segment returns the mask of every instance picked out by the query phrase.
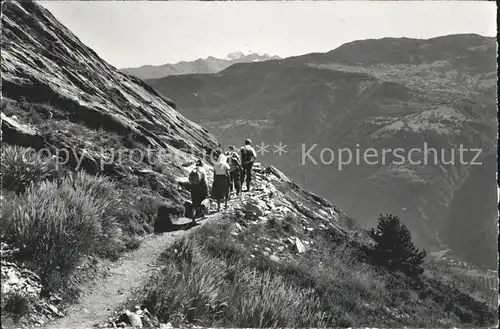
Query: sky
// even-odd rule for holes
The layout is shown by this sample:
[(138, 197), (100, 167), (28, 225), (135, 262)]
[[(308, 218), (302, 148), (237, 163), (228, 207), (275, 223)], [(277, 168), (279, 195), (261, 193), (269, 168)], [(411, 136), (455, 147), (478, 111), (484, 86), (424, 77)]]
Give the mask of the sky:
[(189, 61), (210, 56), (221, 57), (229, 53), (239, 51), (250, 51), (286, 57), (315, 52), (327, 52), (347, 42), (363, 39), (393, 37), (428, 38), (449, 34), (464, 33), (475, 33), (487, 36), (496, 36), (496, 2), (422, 1), (345, 1), (243, 2), (201, 2), (177, 1), (171, 2), (149, 1), (40, 1), (42, 5), (104, 59), (117, 68), (132, 67)]

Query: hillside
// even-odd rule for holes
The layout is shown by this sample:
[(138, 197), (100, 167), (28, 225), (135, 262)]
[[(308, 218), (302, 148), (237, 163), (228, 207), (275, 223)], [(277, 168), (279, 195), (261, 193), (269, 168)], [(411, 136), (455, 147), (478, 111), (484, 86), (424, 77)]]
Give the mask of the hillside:
[(464, 181), (456, 192), (452, 201), (449, 207), (449, 211), (443, 225), (443, 238), (456, 253), (462, 255), (465, 260), (469, 262), (478, 262), (482, 264), (486, 264), (491, 269), (497, 268), (498, 264), (497, 250), (486, 247), (496, 245), (498, 237), (498, 211), (492, 205), (498, 202), (496, 191), (498, 187), (495, 175), (498, 165), (496, 154), (492, 153), (485, 157), (482, 166), (471, 168)]
[(277, 56), (272, 56), (265, 54), (261, 55), (256, 53), (247, 53), (238, 52), (234, 53), (230, 53), (223, 58), (218, 58), (211, 56), (204, 59), (200, 58), (194, 61), (182, 61), (174, 64), (154, 65), (145, 65), (140, 67), (128, 68), (124, 68), (119, 71), (135, 76), (142, 79), (156, 79), (166, 77), (172, 75), (195, 74), (203, 74), (216, 73), (223, 70), (232, 65), (237, 63), (258, 62), (276, 59), (281, 59)]
[[(218, 141), (202, 127), (188, 120), (176, 111), (172, 101), (160, 95), (140, 80), (122, 73), (104, 61), (42, 7), (36, 3), (14, 1), (2, 4), (2, 114), (2, 215), (0, 220), (2, 247), (2, 321), (9, 311), (24, 312), (27, 301), (45, 299), (31, 315), (45, 312), (56, 317), (59, 313), (53, 303), (74, 301), (81, 282), (107, 267), (103, 263), (115, 261), (128, 251), (138, 248), (140, 242), (151, 235), (159, 204), (167, 205), (174, 216), (182, 215), (184, 202), (188, 196), (178, 190), (177, 177), (186, 175), (186, 168), (198, 156), (210, 161), (209, 153), (218, 146)], [(24, 286), (25, 273), (33, 273), (26, 282), (39, 282)]]
[(255, 168), (256, 188), (245, 196), (245, 202), (235, 201), (217, 222), (208, 223), (198, 230), (189, 233), (165, 250), (158, 263), (158, 271), (151, 274), (143, 289), (129, 299), (110, 321), (103, 321), (101, 325), (109, 328), (127, 321), (123, 309), (128, 309), (140, 315), (144, 326), (163, 324), (167, 328), (229, 327), (233, 328), (254, 327), (274, 328), (295, 327), (386, 327), (431, 327), (444, 328), (474, 326), (484, 327), (496, 321), (495, 309), (498, 303), (496, 275), (482, 271), (469, 270), (467, 264), (460, 264), (452, 259), (438, 260), (431, 256), (426, 259), (421, 283), (417, 284), (399, 273), (392, 273), (373, 266), (365, 259), (365, 247), (370, 244), (364, 231), (355, 229), (355, 223), (339, 208), (289, 182), (279, 171), (266, 169), (259, 165)]
[[(396, 267), (377, 263), (375, 255), (378, 250), (368, 231), (363, 229), (342, 208), (295, 183), (276, 167), (257, 162), (254, 167), (254, 188), (240, 198), (232, 196), (228, 208), (220, 212), (211, 211), (194, 225), (186, 215), (185, 203), (191, 197), (179, 182), (185, 182), (197, 159), (202, 158), (209, 185), (213, 184), (212, 152), (220, 147), (218, 140), (204, 128), (186, 118), (176, 110), (179, 106), (138, 79), (118, 71), (85, 45), (50, 13), (36, 2), (12, 1), (2, 7), (2, 112), (0, 253), (1, 259), (1, 329), (42, 327), (46, 328), (145, 327), (153, 328), (246, 327), (329, 327), (377, 326), (386, 327), (418, 326), (423, 327), (494, 326), (497, 319), (498, 285), (495, 275), (441, 254), (414, 260), (407, 257), (396, 262), (408, 261), (423, 273), (408, 273)], [(403, 251), (411, 251), (411, 234), (401, 235), (405, 240)]]
[[(465, 149), (482, 148), (481, 160), (496, 148), (496, 87), (495, 40), (477, 35), (451, 35), (426, 40), (388, 38), (377, 40), (362, 40), (349, 43), (327, 53), (313, 54), (261, 63), (238, 64), (216, 74), (175, 76), (147, 81), (154, 89), (175, 99), (186, 116), (202, 124), (219, 137), (224, 145), (242, 143), (242, 135), (252, 138), (256, 145), (262, 142), (272, 145), (262, 159), (281, 168), (296, 181), (340, 205), (362, 224), (373, 225), (373, 214), (391, 212), (405, 217), (420, 246), (431, 248), (446, 248), (445, 231), (454, 231), (454, 225), (444, 225), (449, 210), (448, 206), (465, 178), (468, 166), (460, 164), (458, 153), (461, 144)], [(401, 163), (391, 150), (404, 149), (400, 154), (406, 156), (413, 147), (420, 150), (411, 161), (424, 161), (424, 144), (439, 151), (435, 166), (433, 152), (428, 157), (430, 165), (425, 166), (409, 164), (408, 157)], [(339, 167), (339, 149), (351, 149), (352, 164)], [(373, 147), (378, 154), (371, 165), (363, 160), (364, 151)], [(272, 148), (280, 142), (287, 146), (287, 153), (280, 156)], [(457, 152), (455, 165), (447, 165), (453, 152)], [(382, 157), (383, 149), (389, 150), (385, 166)], [(488, 219), (480, 218), (477, 228), (482, 227)], [(469, 163), (474, 155), (470, 152), (464, 160)], [(356, 152), (359, 148), (360, 160), (356, 163)], [(325, 162), (319, 161), (322, 149)], [(444, 150), (444, 163), (439, 150)], [(331, 161), (332, 149), (336, 158)], [(496, 203), (488, 206), (495, 210)]]

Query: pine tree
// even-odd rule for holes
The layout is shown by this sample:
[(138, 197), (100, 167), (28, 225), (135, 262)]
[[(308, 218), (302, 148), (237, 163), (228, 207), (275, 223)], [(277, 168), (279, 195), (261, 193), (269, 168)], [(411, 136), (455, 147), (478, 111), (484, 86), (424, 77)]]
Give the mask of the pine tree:
[(369, 234), (371, 238), (375, 241), (375, 245), (371, 253), (372, 259), (376, 264), (387, 267), (390, 271), (401, 271), (412, 277), (420, 275), (424, 271), (422, 265), (426, 254), (425, 250), (419, 251), (412, 242), (411, 233), (407, 227), (401, 221), (399, 217), (388, 214), (379, 216), (376, 229), (370, 229)]

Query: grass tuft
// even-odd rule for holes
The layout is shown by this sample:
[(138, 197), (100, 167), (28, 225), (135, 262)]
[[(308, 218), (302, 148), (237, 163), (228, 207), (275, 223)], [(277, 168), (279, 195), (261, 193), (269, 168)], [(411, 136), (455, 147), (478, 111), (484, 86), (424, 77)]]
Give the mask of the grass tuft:
[(31, 184), (58, 177), (61, 169), (57, 167), (57, 163), (55, 157), (48, 157), (37, 154), (34, 149), (4, 144), (1, 149), (1, 158), (2, 188), (17, 193), (22, 193)]
[(4, 212), (2, 218), (2, 237), (21, 249), (16, 256), (17, 260), (29, 262), (32, 268), (40, 274), (45, 293), (64, 288), (67, 279), (85, 255), (95, 255), (113, 260), (117, 259), (125, 250), (137, 248), (139, 243), (135, 235), (142, 232), (130, 228), (131, 223), (126, 223), (122, 215), (130, 208), (137, 208), (136, 217), (144, 217), (145, 208), (152, 212), (150, 200), (131, 204), (130, 198), (110, 180), (106, 177), (89, 175), (83, 172), (69, 174), (57, 181), (43, 181), (37, 184), (33, 183), (27, 187), (24, 193), (16, 197), (16, 203)]

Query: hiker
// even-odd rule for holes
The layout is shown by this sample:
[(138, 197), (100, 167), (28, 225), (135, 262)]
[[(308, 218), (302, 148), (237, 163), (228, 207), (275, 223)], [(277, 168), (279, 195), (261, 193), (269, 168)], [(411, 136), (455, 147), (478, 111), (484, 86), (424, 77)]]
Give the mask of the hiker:
[(227, 156), (223, 154), (220, 154), (217, 161), (214, 165), (214, 179), (212, 189), (212, 193), (211, 198), (217, 201), (217, 211), (220, 211), (220, 205), (222, 199), (225, 203), (225, 209), (227, 209), (227, 204), (229, 196), (230, 176), (230, 172), (229, 174), (230, 167), (227, 161)]
[(189, 183), (178, 183), (186, 187), (191, 191), (191, 198), (193, 209), (193, 218), (192, 216), (193, 223), (196, 223), (196, 218), (203, 217), (205, 212), (202, 209), (202, 205), (203, 201), (207, 198), (208, 194), (208, 184), (206, 178), (206, 173), (203, 167), (203, 164), (201, 160), (197, 160), (196, 164), (194, 168), (189, 175)]
[(250, 191), (250, 186), (252, 178), (252, 167), (254, 162), (256, 158), (256, 154), (255, 150), (251, 145), (252, 143), (250, 139), (245, 139), (245, 145), (240, 149), (241, 159), (242, 172), (241, 179), (241, 186), (243, 186), (243, 182), (246, 181), (246, 192)]
[(241, 201), (242, 194), (241, 196), (241, 180), (242, 170), (240, 157), (234, 146), (230, 146), (228, 152), (229, 156), (230, 176), (230, 192), (235, 191), (237, 196), (239, 196)]
[(234, 145), (230, 145), (227, 152), (227, 156), (230, 157), (228, 158), (235, 157), (239, 160), (240, 160), (240, 156), (236, 149)]

